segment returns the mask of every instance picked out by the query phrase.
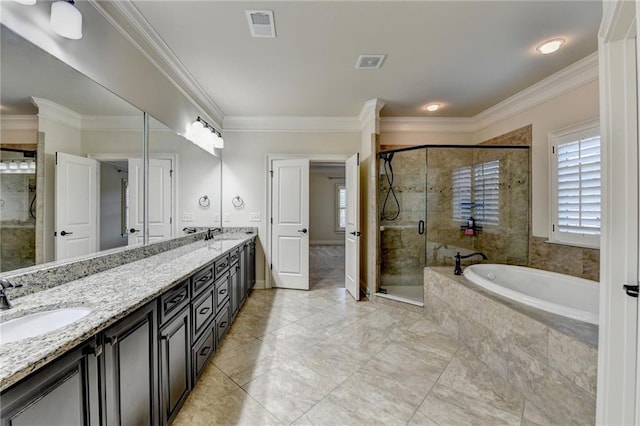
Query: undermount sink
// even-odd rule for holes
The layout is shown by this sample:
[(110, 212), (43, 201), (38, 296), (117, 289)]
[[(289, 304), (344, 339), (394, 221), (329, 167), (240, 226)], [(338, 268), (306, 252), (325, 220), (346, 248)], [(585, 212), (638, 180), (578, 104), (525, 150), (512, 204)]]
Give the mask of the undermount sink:
[(28, 338), (38, 336), (53, 331), (70, 324), (88, 315), (93, 309), (85, 307), (73, 307), (71, 308), (63, 308), (35, 313), (0, 323), (0, 344), (4, 344)]

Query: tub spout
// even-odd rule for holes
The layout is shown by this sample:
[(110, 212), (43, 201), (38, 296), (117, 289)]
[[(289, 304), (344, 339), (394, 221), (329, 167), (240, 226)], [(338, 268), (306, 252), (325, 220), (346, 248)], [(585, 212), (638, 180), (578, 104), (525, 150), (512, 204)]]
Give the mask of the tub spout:
[(454, 274), (457, 275), (461, 275), (462, 273), (461, 263), (461, 259), (465, 259), (477, 255), (482, 256), (483, 260), (488, 260), (488, 257), (484, 254), (480, 252), (477, 252), (466, 255), (462, 255), (458, 251), (455, 257), (455, 263)]

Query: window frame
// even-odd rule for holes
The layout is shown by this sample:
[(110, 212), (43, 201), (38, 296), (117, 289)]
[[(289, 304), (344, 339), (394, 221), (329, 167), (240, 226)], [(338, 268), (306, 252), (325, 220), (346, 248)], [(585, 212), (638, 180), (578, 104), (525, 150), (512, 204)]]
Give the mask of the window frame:
[[(346, 196), (346, 183), (342, 183), (336, 183), (334, 186), (335, 203), (334, 207), (334, 229), (336, 233), (344, 233), (346, 230), (346, 197), (345, 200), (345, 207), (343, 208), (340, 207), (340, 192), (343, 188), (345, 192), (345, 198)], [(341, 209), (345, 211), (345, 227), (340, 228), (340, 213)]]
[[(599, 249), (602, 226), (602, 147), (601, 132), (599, 124), (599, 120), (591, 120), (580, 124), (549, 133), (549, 199), (549, 228), (548, 233), (549, 237), (548, 242), (552, 243), (575, 246), (585, 248)], [(591, 234), (564, 232), (560, 231), (557, 225), (559, 221), (558, 212), (558, 167), (557, 158), (558, 146), (596, 135), (600, 137), (600, 218), (601, 224), (598, 235)]]

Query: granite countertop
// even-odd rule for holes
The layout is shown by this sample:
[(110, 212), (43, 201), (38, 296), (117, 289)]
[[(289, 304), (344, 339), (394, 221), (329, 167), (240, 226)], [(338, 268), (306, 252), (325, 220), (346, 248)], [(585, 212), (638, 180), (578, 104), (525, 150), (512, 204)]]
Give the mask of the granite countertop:
[(201, 267), (214, 260), (222, 254), (255, 237), (255, 234), (241, 233), (224, 233), (209, 241), (200, 241), (120, 266), (48, 289), (13, 299), (13, 309), (0, 312), (0, 322), (34, 313), (66, 307), (88, 307), (94, 309), (87, 316), (71, 324), (51, 332), (38, 336), (0, 345), (0, 391), (4, 390), (21, 379), (67, 352), (154, 299)]

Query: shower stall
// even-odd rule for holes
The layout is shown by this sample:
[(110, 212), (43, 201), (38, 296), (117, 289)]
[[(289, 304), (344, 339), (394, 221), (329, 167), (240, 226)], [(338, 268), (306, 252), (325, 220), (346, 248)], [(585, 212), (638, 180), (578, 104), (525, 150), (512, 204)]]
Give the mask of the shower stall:
[[(379, 156), (379, 180), (378, 193), (380, 244), (378, 295), (419, 304), (423, 302), (423, 268), (427, 266), (444, 266), (454, 268), (456, 253), (467, 254), (480, 251), (487, 256), (489, 262), (526, 266), (528, 262), (530, 167), (529, 146), (517, 145), (430, 145), (380, 151)], [(463, 261), (463, 265), (480, 261), (480, 256)]]

